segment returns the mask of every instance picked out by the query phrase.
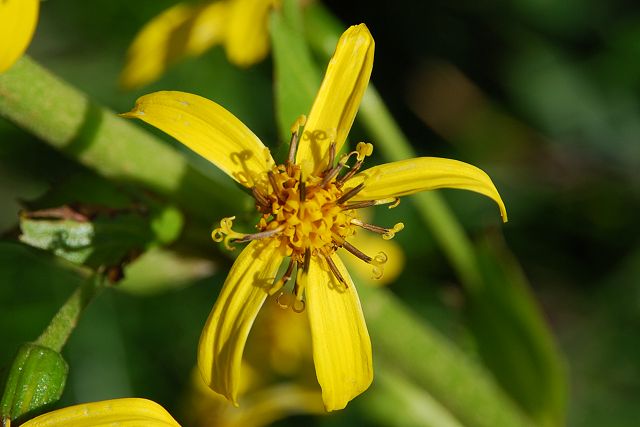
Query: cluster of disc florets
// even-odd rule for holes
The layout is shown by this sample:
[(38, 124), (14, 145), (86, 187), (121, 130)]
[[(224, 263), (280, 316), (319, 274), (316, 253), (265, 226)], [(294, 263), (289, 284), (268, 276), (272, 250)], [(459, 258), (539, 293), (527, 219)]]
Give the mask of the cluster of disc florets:
[[(230, 241), (241, 242), (269, 238), (277, 239), (282, 256), (291, 257), (287, 269), (281, 279), (276, 282), (270, 291), (272, 295), (292, 278), (294, 266), (300, 272), (307, 270), (312, 257), (319, 257), (344, 287), (348, 284), (331, 258), (337, 248), (342, 248), (373, 266), (374, 278), (381, 278), (387, 257), (382, 251), (373, 257), (368, 256), (347, 241), (359, 227), (381, 234), (383, 238), (390, 239), (404, 227), (400, 222), (390, 229), (365, 223), (358, 218), (357, 209), (387, 203), (397, 206), (398, 198), (350, 202), (364, 187), (364, 183), (345, 189), (345, 183), (358, 172), (367, 156), (371, 155), (374, 146), (368, 143), (358, 143), (355, 150), (344, 155), (336, 162), (336, 146), (334, 142), (329, 147), (327, 167), (321, 172), (302, 178), (301, 167), (294, 162), (298, 143), (299, 128), (304, 122), (299, 120), (293, 128), (289, 154), (285, 164), (276, 166), (266, 173), (268, 179), (262, 180), (263, 184), (252, 186), (252, 193), (261, 216), (257, 225), (259, 232), (251, 234), (237, 233), (231, 229), (233, 217), (223, 219), (213, 234), (214, 241), (224, 241), (228, 248)], [(284, 306), (292, 306), (295, 311), (303, 311), (302, 290), (296, 281), (293, 292), (297, 298), (292, 302), (277, 299)], [(351, 167), (346, 164), (355, 156), (355, 162)]]

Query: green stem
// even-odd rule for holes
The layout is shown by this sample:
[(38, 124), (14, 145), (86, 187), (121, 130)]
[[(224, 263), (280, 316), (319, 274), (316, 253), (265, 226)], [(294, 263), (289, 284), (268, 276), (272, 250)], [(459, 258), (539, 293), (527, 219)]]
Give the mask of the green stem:
[(81, 315), (90, 302), (98, 295), (103, 288), (104, 276), (101, 274), (95, 274), (75, 290), (59, 310), (44, 331), (34, 343), (53, 349), (59, 353), (62, 349), (75, 328)]
[(186, 207), (201, 218), (211, 220), (212, 204), (228, 206), (242, 193), (232, 186), (224, 187), (190, 166), (186, 157), (132, 122), (118, 117), (111, 111), (93, 102), (83, 93), (58, 78), (29, 58), (25, 56), (6, 72), (0, 75), (0, 114), (41, 139), (104, 176), (118, 181), (144, 185)]

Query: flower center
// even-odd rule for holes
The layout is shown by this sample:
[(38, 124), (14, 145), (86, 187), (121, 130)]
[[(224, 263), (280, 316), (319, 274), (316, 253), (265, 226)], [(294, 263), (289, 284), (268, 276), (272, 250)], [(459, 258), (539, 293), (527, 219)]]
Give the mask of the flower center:
[[(285, 164), (274, 166), (258, 184), (252, 188), (257, 210), (262, 214), (257, 225), (258, 232), (251, 234), (238, 233), (232, 229), (233, 217), (223, 219), (211, 235), (216, 242), (223, 242), (231, 250), (230, 241), (241, 242), (269, 238), (278, 240), (283, 257), (290, 257), (288, 268), (282, 278), (275, 283), (268, 293), (273, 294), (282, 288), (290, 279), (296, 265), (298, 273), (307, 269), (313, 256), (323, 263), (343, 285), (348, 286), (331, 257), (337, 249), (343, 248), (357, 257), (373, 266), (374, 278), (381, 278), (387, 257), (382, 251), (372, 258), (348, 243), (347, 239), (356, 233), (357, 228), (362, 228), (381, 234), (384, 239), (390, 239), (405, 226), (400, 222), (390, 229), (365, 223), (358, 218), (357, 209), (375, 205), (392, 203), (391, 207), (395, 207), (400, 200), (396, 198), (351, 202), (350, 200), (362, 190), (364, 184), (345, 190), (344, 185), (360, 168), (365, 158), (372, 153), (372, 145), (360, 142), (354, 151), (344, 155), (336, 162), (335, 144), (330, 145), (328, 166), (325, 170), (305, 178), (301, 176), (301, 167), (294, 162), (298, 139), (298, 129), (303, 121), (298, 121), (293, 127), (289, 155)], [(288, 296), (278, 300), (283, 307), (292, 307), (296, 311), (303, 311), (302, 289), (296, 280), (293, 289), (295, 300)], [(346, 163), (353, 157), (357, 159), (350, 169)]]

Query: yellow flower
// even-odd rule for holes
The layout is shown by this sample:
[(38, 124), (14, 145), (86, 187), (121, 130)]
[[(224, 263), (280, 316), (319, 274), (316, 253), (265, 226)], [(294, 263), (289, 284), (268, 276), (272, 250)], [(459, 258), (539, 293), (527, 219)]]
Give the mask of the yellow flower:
[(269, 51), (268, 12), (279, 4), (281, 0), (221, 0), (197, 5), (190, 3), (180, 3), (166, 10), (146, 24), (136, 36), (128, 51), (125, 65), (120, 77), (120, 84), (123, 88), (131, 89), (145, 85), (157, 79), (166, 71), (167, 67), (187, 57), (200, 55), (209, 48), (220, 44), (224, 45), (228, 60), (237, 66), (246, 67), (265, 59)]
[(38, 16), (39, 0), (0, 0), (0, 73), (5, 71), (10, 68), (13, 64), (24, 52), (28, 46), (32, 38), (36, 25)]
[(117, 399), (87, 403), (64, 408), (41, 415), (26, 422), (20, 427), (78, 427), (107, 426), (136, 427), (140, 426), (153, 427), (181, 427), (163, 407), (149, 400), (138, 398), (122, 398)]
[[(195, 95), (178, 92), (157, 92), (139, 98), (133, 110), (123, 116), (142, 120), (168, 133), (210, 161), (251, 192), (260, 215), (256, 233), (246, 234), (232, 230), (233, 217), (222, 219), (212, 238), (225, 244), (250, 242), (234, 263), (203, 330), (198, 351), (198, 362), (203, 378), (212, 389), (237, 404), (242, 353), (253, 321), (268, 295), (278, 293), (293, 278), (292, 293), (282, 292), (277, 302), (296, 311), (307, 311), (311, 330), (314, 361), (325, 407), (329, 411), (344, 408), (349, 401), (368, 388), (373, 378), (371, 345), (356, 289), (336, 250), (342, 248), (371, 265), (375, 276), (381, 276), (386, 254), (366, 255), (348, 242), (360, 227), (390, 239), (403, 228), (402, 222), (388, 228), (369, 224), (359, 219), (358, 210), (364, 207), (385, 204), (396, 205), (399, 196), (445, 187), (470, 190), (487, 196), (498, 202), (504, 221), (507, 217), (504, 204), (489, 177), (478, 168), (455, 160), (425, 157), (384, 164), (359, 172), (364, 160), (372, 151), (372, 144), (359, 143), (355, 150), (337, 158), (353, 122), (372, 69), (375, 42), (363, 23), (350, 28), (342, 35), (306, 122), (299, 120), (293, 127), (289, 154), (283, 165), (277, 165), (264, 145), (247, 127), (228, 111), (213, 102)], [(278, 278), (279, 267), (285, 260), (286, 272)]]

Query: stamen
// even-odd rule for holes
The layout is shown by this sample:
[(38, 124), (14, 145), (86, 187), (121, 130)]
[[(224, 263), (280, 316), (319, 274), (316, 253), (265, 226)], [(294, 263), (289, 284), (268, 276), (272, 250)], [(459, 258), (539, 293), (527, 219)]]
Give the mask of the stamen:
[(301, 313), (305, 310), (306, 304), (304, 300), (301, 300), (295, 299), (292, 306), (292, 310), (297, 313)]
[(303, 268), (304, 273), (308, 273), (309, 271), (311, 255), (311, 252), (309, 248), (306, 248), (305, 253)]
[(356, 202), (343, 206), (343, 210), (358, 209), (390, 203), (392, 204), (388, 208), (390, 209), (398, 206), (400, 202), (400, 198), (396, 197), (392, 197), (394, 198), (389, 198), (377, 200), (372, 200)]
[(359, 142), (356, 147), (357, 161), (351, 169), (343, 176), (337, 180), (337, 184), (341, 184), (345, 182), (359, 171), (366, 157), (370, 156), (373, 151), (373, 145), (369, 143)]
[(343, 155), (337, 165), (329, 170), (324, 176), (320, 186), (323, 187), (337, 176), (341, 170), (345, 167), (347, 162), (352, 155), (357, 155), (359, 154), (355, 151), (350, 152), (350, 153)]
[(382, 278), (384, 271), (384, 265), (388, 259), (387, 255), (383, 252), (379, 252), (371, 261), (370, 264), (374, 266), (372, 271), (374, 280), (378, 280)]
[(330, 269), (334, 275), (338, 280), (341, 283), (346, 287), (344, 288), (349, 288), (344, 278), (341, 274), (337, 267), (329, 255), (322, 253), (323, 256), (327, 262), (328, 265)]
[(215, 242), (219, 243), (224, 241), (225, 247), (229, 250), (233, 250), (236, 249), (229, 244), (230, 240), (234, 239), (235, 240), (241, 238), (245, 236), (245, 234), (236, 232), (232, 230), (233, 221), (237, 217), (233, 216), (231, 217), (223, 218), (220, 222), (220, 227), (213, 230), (212, 233), (212, 238)]
[(404, 227), (404, 223), (399, 223), (395, 224), (393, 228), (390, 229), (370, 224), (365, 223), (357, 219), (353, 218), (350, 222), (355, 225), (359, 226), (367, 230), (372, 231), (379, 234), (382, 234), (383, 239), (388, 240), (393, 238), (397, 232), (401, 231)]
[(357, 257), (366, 262), (369, 263), (372, 261), (372, 258), (365, 254), (354, 246), (345, 240), (346, 241), (343, 241), (341, 246), (348, 251)]
[(329, 159), (327, 167), (324, 172), (327, 172), (333, 168), (334, 166), (336, 151), (336, 143), (332, 141), (329, 147)]
[(270, 205), (269, 201), (267, 199), (257, 187), (252, 187), (251, 189), (253, 197), (254, 197), (256, 201), (259, 206), (264, 208), (268, 208)]
[(300, 115), (293, 124), (291, 128), (291, 137), (289, 151), (287, 161), (287, 169), (295, 163), (295, 155), (297, 151), (297, 147), (299, 139), (299, 130), (306, 122), (306, 116)]
[(364, 183), (360, 183), (359, 185), (351, 189), (342, 195), (335, 203), (339, 205), (347, 201), (352, 198), (360, 192), (364, 187)]
[(288, 309), (292, 304), (294, 302), (293, 295), (289, 293), (281, 292), (276, 299), (277, 304), (283, 309)]
[(292, 276), (292, 272), (295, 264), (295, 260), (291, 256), (287, 269), (284, 274), (268, 291), (269, 295), (273, 295), (279, 290), (286, 284), (288, 283)]
[(274, 174), (272, 171), (268, 171), (267, 174), (271, 185), (274, 191), (275, 196), (277, 197), (279, 201), (283, 201), (282, 197), (281, 197), (277, 182)]
[(283, 231), (285, 227), (284, 225), (271, 230), (268, 230), (256, 233), (248, 234), (244, 234), (244, 236), (240, 238), (235, 239), (235, 243), (244, 243), (249, 241), (262, 239), (264, 238), (271, 237)]
[(299, 184), (299, 190), (300, 202), (304, 202), (306, 198), (306, 185), (304, 181), (301, 181)]

